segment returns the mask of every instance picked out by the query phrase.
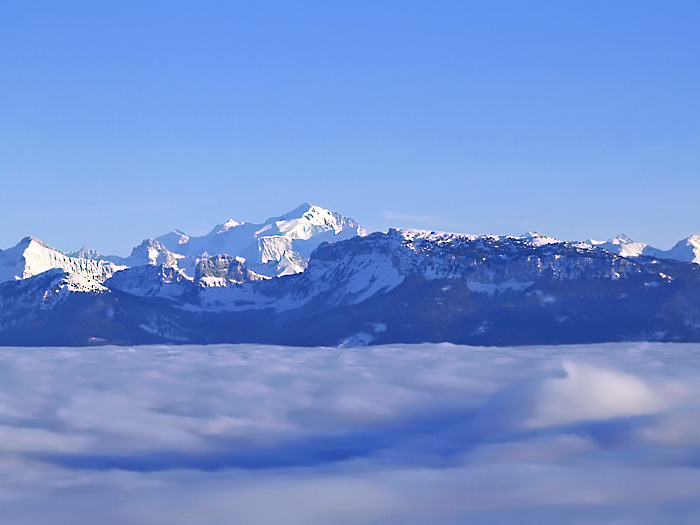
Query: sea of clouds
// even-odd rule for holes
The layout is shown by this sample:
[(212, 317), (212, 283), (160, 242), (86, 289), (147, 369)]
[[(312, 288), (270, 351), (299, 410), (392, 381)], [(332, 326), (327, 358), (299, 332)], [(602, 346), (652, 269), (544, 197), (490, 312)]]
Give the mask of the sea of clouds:
[(17, 524), (247, 524), (253, 525), (388, 524), (700, 524), (700, 345), (623, 343), (602, 345), (487, 348), (427, 344), (355, 348), (295, 348), (255, 345), (107, 347), (77, 349), (0, 348), (0, 524)]

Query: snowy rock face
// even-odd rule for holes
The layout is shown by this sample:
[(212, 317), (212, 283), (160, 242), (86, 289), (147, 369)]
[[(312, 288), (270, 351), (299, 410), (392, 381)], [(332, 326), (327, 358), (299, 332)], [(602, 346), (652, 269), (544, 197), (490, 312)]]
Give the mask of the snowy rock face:
[(335, 242), (353, 237), (366, 235), (366, 231), (354, 220), (320, 207), (305, 204), (284, 215), (271, 218), (261, 224), (231, 221), (216, 226), (209, 234), (201, 237), (190, 237), (178, 230), (155, 239), (172, 253), (193, 257), (223, 255), (243, 257), (248, 268), (258, 274), (269, 277), (293, 274), (304, 271), (311, 252), (323, 242)]
[(228, 288), (238, 284), (259, 281), (267, 278), (249, 270), (245, 265), (245, 261), (241, 258), (219, 255), (212, 257), (207, 257), (198, 261), (195, 270), (194, 278), (189, 276), (175, 264), (162, 263), (158, 264), (147, 264), (124, 269), (115, 273), (111, 278), (106, 281), (105, 285), (111, 289), (122, 291), (138, 297), (157, 297), (173, 299), (186, 297), (195, 297), (199, 288)]
[(178, 267), (178, 259), (184, 259), (184, 256), (172, 253), (163, 246), (163, 244), (155, 240), (147, 239), (134, 248), (129, 256), (125, 258), (114, 256), (109, 256), (108, 259), (114, 263), (124, 267), (135, 267), (145, 265), (163, 265), (173, 267)]
[[(112, 275), (117, 269), (114, 264), (103, 261), (96, 261), (91, 259), (70, 257), (48, 246), (42, 242), (31, 237), (26, 237), (15, 246), (0, 252), (0, 282), (24, 279), (37, 275), (52, 269), (61, 269), (71, 276), (75, 276), (74, 280), (98, 285)], [(90, 284), (85, 284), (90, 288)]]
[(105, 285), (111, 289), (122, 291), (140, 297), (157, 297), (174, 298), (179, 297), (193, 290), (192, 279), (188, 278), (181, 270), (171, 266), (148, 264), (125, 269), (115, 273), (111, 278), (106, 281)]
[(234, 257), (223, 255), (219, 255), (201, 260), (196, 267), (195, 281), (203, 287), (229, 287), (236, 284), (247, 282), (252, 282), (265, 279), (265, 277), (252, 271), (245, 266), (245, 260), (239, 257)]

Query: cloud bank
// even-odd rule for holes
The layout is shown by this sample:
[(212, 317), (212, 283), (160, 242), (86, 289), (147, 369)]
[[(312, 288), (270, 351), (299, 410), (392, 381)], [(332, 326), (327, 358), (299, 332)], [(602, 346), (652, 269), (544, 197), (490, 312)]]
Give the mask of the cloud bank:
[(348, 524), (677, 523), (700, 523), (700, 345), (627, 343), (584, 346), (500, 348), (472, 348), (444, 344), (348, 348), (294, 348), (254, 345), (115, 347), (76, 349), (0, 349), (0, 521), (5, 524)]

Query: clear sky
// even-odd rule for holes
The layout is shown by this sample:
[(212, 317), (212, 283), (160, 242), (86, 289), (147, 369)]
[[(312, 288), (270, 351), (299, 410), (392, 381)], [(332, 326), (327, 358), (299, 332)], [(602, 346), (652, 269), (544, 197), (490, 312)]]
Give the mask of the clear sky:
[(520, 234), (531, 229), (563, 239), (608, 238), (621, 232), (664, 249), (700, 229), (700, 2), (694, 1), (353, 1), (64, 1), (0, 0), (0, 248), (7, 248), (30, 234), (64, 250), (87, 245), (106, 253), (126, 254), (139, 241), (178, 228), (197, 235), (228, 219), (256, 221), (291, 210), (306, 200), (353, 217), (371, 231), (407, 226), (472, 233)]

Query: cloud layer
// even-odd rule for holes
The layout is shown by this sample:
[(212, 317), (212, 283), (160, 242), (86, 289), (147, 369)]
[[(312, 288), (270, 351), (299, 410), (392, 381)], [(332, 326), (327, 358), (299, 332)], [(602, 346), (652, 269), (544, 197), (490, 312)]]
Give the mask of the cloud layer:
[(613, 523), (617, 524), (700, 523), (700, 345), (627, 343), (586, 346), (505, 348), (473, 348), (442, 344), (351, 348), (293, 348), (253, 345), (63, 349), (0, 349), (0, 522), (10, 524), (102, 523), (107, 524), (408, 524)]

